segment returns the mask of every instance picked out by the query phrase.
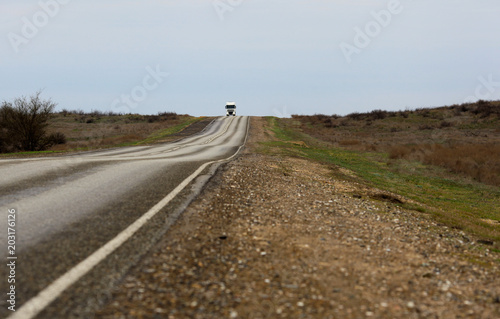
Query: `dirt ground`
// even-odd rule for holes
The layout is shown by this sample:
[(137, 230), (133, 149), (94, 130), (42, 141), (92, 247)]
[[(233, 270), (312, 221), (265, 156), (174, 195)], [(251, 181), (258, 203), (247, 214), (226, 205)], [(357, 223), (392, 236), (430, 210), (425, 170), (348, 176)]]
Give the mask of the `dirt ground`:
[(98, 318), (500, 318), (500, 265), (498, 253), (493, 253), (465, 233), (438, 224), (422, 213), (404, 210), (390, 201), (374, 200), (367, 194), (380, 192), (348, 181), (333, 179), (329, 168), (301, 159), (262, 155), (254, 152), (255, 143), (266, 138), (263, 119), (253, 118), (250, 141), (243, 156), (225, 166), (212, 180), (201, 196), (193, 202), (176, 224), (141, 263), (128, 274), (107, 305), (96, 314)]

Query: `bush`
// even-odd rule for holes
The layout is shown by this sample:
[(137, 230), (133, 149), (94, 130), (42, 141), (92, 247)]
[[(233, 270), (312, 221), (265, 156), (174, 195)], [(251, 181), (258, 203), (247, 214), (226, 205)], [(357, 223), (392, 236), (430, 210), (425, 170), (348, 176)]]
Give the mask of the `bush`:
[(147, 116), (147, 122), (149, 123), (153, 123), (159, 120), (161, 118), (158, 116), (150, 115), (152, 116)]
[(411, 112), (408, 111), (400, 111), (399, 110), (398, 115), (403, 118), (407, 118), (409, 117), (409, 113)]
[(173, 112), (158, 112), (158, 116), (159, 116), (164, 120), (176, 120), (178, 117), (177, 113)]
[(47, 137), (48, 144), (53, 145), (66, 144), (67, 140), (66, 141), (66, 137), (63, 133), (59, 132), (55, 132), (57, 133), (52, 133)]
[(3, 102), (0, 111), (0, 127), (2, 128), (0, 140), (2, 141), (2, 151), (15, 151), (19, 150), (28, 151), (35, 151), (44, 149), (46, 146), (44, 142), (46, 138), (46, 131), (47, 123), (56, 105), (50, 100), (41, 100), (40, 96), (41, 92), (38, 92), (28, 98), (24, 97), (16, 98), (13, 103), (9, 102)]
[(482, 119), (488, 117), (492, 115), (500, 115), (500, 110), (498, 106), (496, 106), (489, 102), (483, 100), (479, 100), (477, 103), (476, 107), (473, 111), (472, 110), (473, 114), (479, 115)]
[(363, 114), (358, 112), (354, 112), (352, 113), (351, 113), (345, 116), (349, 119), (354, 120), (361, 120), (363, 119), (365, 114)]
[(423, 108), (418, 108), (416, 111), (418, 115), (422, 116), (422, 117), (426, 118), (431, 116), (431, 111), (429, 109)]
[(325, 127), (328, 128), (332, 128), (336, 125), (334, 125), (331, 118), (327, 118), (329, 119), (324, 120), (324, 122), (323, 122)]
[(104, 112), (97, 110), (92, 110), (90, 114), (92, 117), (96, 117), (99, 118), (106, 115)]
[(384, 119), (388, 116), (388, 112), (387, 111), (379, 110), (373, 110), (370, 114), (370, 118), (373, 120), (379, 120)]

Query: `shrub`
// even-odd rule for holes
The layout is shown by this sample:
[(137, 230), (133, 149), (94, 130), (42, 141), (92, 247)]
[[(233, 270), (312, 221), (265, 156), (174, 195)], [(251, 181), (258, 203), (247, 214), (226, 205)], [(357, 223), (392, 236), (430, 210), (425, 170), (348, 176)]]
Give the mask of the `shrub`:
[(46, 141), (47, 145), (53, 145), (66, 144), (67, 140), (66, 141), (66, 137), (63, 133), (59, 132), (55, 132), (57, 133), (52, 133), (47, 137)]
[(158, 112), (158, 116), (159, 116), (164, 120), (176, 120), (178, 117), (177, 113), (173, 112)]
[(423, 108), (418, 108), (416, 111), (418, 115), (422, 116), (423, 117), (430, 117), (431, 115), (431, 111), (429, 109)]
[(334, 127), (334, 125), (331, 118), (327, 118), (329, 119), (324, 120), (324, 122), (323, 122), (325, 127), (330, 128)]
[(105, 116), (105, 113), (101, 111), (97, 110), (92, 110), (90, 114), (92, 117), (96, 117), (101, 118), (99, 117)]
[(37, 92), (28, 99), (27, 97), (16, 98), (13, 103), (7, 102), (3, 102), (0, 111), (0, 125), (1, 129), (3, 149), (31, 151), (41, 150), (45, 148), (44, 140), (46, 137), (46, 131), (47, 123), (56, 105), (50, 100), (41, 100), (40, 96), (41, 92)]
[(398, 115), (403, 118), (407, 118), (409, 117), (409, 113), (411, 112), (408, 111), (400, 111), (399, 110)]
[(355, 112), (348, 114), (346, 117), (352, 120), (362, 120), (365, 116), (364, 114), (356, 112)]
[(473, 114), (478, 115), (482, 118), (484, 118), (488, 117), (492, 115), (496, 115), (499, 116), (500, 114), (500, 107), (496, 106), (489, 102), (483, 100), (479, 100), (476, 105), (475, 109), (472, 112)]
[(349, 120), (345, 119), (340, 122), (340, 126), (349, 126)]
[(373, 120), (378, 120), (385, 119), (387, 117), (388, 113), (387, 111), (379, 110), (373, 110), (370, 114), (370, 118)]

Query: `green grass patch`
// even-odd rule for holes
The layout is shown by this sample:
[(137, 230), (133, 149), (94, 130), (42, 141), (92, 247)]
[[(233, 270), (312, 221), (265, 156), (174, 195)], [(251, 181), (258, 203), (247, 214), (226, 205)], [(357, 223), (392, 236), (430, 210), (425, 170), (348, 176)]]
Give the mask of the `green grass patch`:
[(280, 122), (278, 118), (274, 117), (266, 117), (267, 123), (268, 121), (269, 128), (273, 133), (275, 137), (281, 141), (288, 141), (295, 140), (293, 139), (299, 137), (299, 134), (295, 131), (285, 126)]
[(33, 156), (42, 155), (53, 154), (62, 153), (65, 151), (26, 151), (26, 152), (6, 153), (0, 154), (0, 158), (5, 158), (21, 156)]
[[(301, 157), (330, 165), (334, 165), (346, 168), (355, 173), (355, 181), (377, 188), (389, 191), (403, 196), (419, 204), (403, 204), (408, 208), (431, 214), (440, 222), (452, 227), (460, 229), (475, 235), (480, 238), (486, 238), (494, 241), (497, 248), (500, 241), (500, 226), (487, 223), (483, 219), (500, 221), (500, 188), (494, 187), (449, 175), (443, 177), (443, 171), (438, 168), (404, 160), (389, 161), (387, 154), (356, 151), (330, 147), (306, 134), (297, 131), (287, 126), (286, 122), (276, 118), (267, 118), (269, 128), (273, 133), (276, 140), (261, 143), (260, 151), (265, 153)], [(298, 140), (306, 142), (308, 147), (286, 142)]]

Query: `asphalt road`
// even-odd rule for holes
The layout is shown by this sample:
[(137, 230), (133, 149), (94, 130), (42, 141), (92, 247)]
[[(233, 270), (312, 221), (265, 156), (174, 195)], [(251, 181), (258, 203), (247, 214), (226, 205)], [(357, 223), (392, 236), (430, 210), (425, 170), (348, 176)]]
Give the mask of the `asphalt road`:
[[(139, 229), (102, 260), (98, 262), (85, 274), (46, 305), (37, 304), (39, 318), (93, 317), (91, 312), (106, 298), (110, 289), (122, 276), (168, 228), (192, 197), (197, 186), (210, 176), (209, 166), (187, 187), (180, 191), (179, 184), (190, 176), (194, 178), (204, 163), (224, 159), (236, 153), (245, 140), (248, 127), (248, 117), (223, 117), (217, 119), (200, 133), (173, 143), (148, 146), (120, 148), (61, 157), (0, 160), (0, 208), (3, 217), (0, 223), (0, 257), (7, 262), (15, 261), (15, 308), (17, 313), (24, 304), (42, 294), (50, 295), (55, 281), (114, 239), (162, 200), (165, 204)], [(12, 267), (0, 267), (1, 292), (4, 297), (10, 290), (9, 273), (12, 279)], [(15, 227), (9, 232), (15, 231), (15, 252), (8, 244), (8, 211), (15, 209)], [(5, 317), (13, 313), (7, 309), (13, 304), (1, 297), (0, 302), (0, 317)], [(178, 195), (165, 202), (165, 197), (175, 191)]]

